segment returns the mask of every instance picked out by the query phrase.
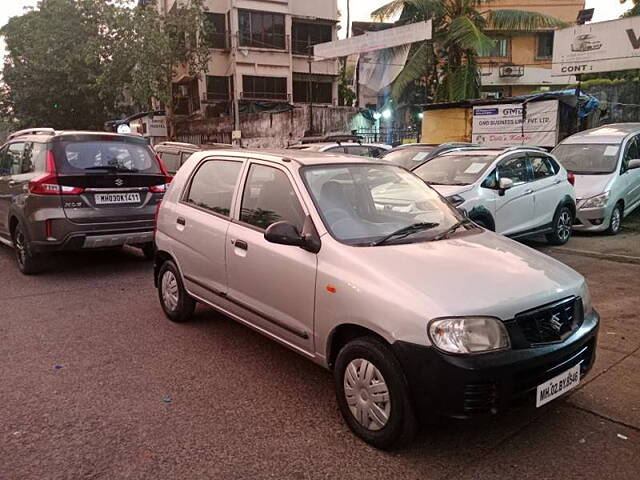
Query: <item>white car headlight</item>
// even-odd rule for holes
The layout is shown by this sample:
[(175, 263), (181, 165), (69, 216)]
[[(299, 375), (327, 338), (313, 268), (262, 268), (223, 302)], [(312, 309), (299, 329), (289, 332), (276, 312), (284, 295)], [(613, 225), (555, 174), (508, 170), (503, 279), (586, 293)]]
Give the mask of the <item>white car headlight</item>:
[(509, 336), (502, 321), (492, 317), (457, 317), (455, 318), (444, 318), (432, 320), (428, 327), (428, 334), (435, 347), (448, 353), (463, 354), (482, 353), (510, 348)]
[(593, 309), (592, 305), (592, 301), (590, 291), (586, 282), (585, 281), (583, 292), (581, 296), (582, 300), (583, 308), (583, 312), (585, 317), (589, 314), (590, 314)]
[(582, 200), (579, 208), (582, 209), (597, 208), (601, 208), (605, 206), (607, 201), (609, 197), (609, 193), (607, 191), (606, 193)]

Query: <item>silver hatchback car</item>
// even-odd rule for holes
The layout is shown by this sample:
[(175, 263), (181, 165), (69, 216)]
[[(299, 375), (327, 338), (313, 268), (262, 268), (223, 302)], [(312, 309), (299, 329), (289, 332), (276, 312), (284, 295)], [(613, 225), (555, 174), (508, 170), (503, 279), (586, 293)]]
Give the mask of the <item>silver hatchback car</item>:
[(161, 205), (157, 219), (155, 277), (160, 303), (168, 319), (178, 322), (188, 321), (197, 302), (205, 303), (334, 372), (338, 405), (349, 427), (364, 440), (379, 448), (389, 448), (409, 439), (420, 421), (438, 415), (462, 418), (496, 414), (519, 403), (540, 407), (577, 385), (593, 364), (599, 320), (583, 277), (565, 265), (527, 247), (477, 226), (417, 177), (397, 165), (343, 155), (293, 151), (265, 152), (221, 150), (195, 153), (178, 172)]

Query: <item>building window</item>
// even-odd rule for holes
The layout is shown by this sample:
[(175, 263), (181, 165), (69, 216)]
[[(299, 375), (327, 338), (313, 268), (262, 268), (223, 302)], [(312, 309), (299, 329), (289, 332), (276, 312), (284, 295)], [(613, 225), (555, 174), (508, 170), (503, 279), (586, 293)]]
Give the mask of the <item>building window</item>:
[(278, 49), (285, 50), (285, 18), (283, 14), (264, 12), (260, 12), (241, 10), (239, 13), (239, 46), (262, 48)]
[(333, 77), (317, 75), (312, 76), (295, 74), (293, 80), (293, 101), (296, 103), (320, 103), (331, 104), (333, 97)]
[(200, 108), (200, 104), (198, 80), (195, 79), (187, 83), (177, 84), (173, 84), (174, 112), (177, 115), (190, 115), (201, 109)]
[(286, 77), (269, 77), (247, 76), (243, 76), (243, 99), (264, 100), (287, 100), (287, 81)]
[(537, 34), (537, 58), (552, 58), (553, 54), (554, 32), (544, 32)]
[(328, 24), (314, 23), (304, 23), (294, 21), (292, 25), (292, 45), (293, 53), (307, 55), (312, 53), (309, 47), (318, 44), (332, 41), (332, 26)]
[(207, 90), (207, 100), (229, 100), (230, 98), (229, 91), (230, 93), (230, 77), (220, 76), (206, 76)]
[(228, 48), (226, 29), (226, 18), (225, 14), (211, 13), (206, 12), (204, 19), (204, 38), (207, 46), (211, 48), (224, 49)]
[(481, 51), (479, 56), (483, 57), (502, 58), (508, 57), (509, 53), (510, 39), (506, 38), (494, 38), (494, 44), (491, 48)]

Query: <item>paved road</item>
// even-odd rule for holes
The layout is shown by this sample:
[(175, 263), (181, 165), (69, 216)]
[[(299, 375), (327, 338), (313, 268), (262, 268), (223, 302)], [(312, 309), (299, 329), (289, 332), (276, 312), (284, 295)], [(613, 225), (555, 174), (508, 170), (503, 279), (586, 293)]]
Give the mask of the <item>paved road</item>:
[(193, 324), (173, 325), (162, 316), (150, 277), (151, 265), (133, 252), (84, 254), (64, 257), (55, 271), (34, 278), (18, 275), (8, 248), (0, 248), (0, 479), (117, 478), (181, 479), (210, 478), (388, 479), (491, 478), (636, 479), (640, 470), (640, 297), (637, 293), (640, 267), (576, 256), (558, 256), (589, 277), (595, 304), (604, 317), (596, 369), (578, 391), (537, 411), (518, 411), (482, 424), (446, 423), (425, 429), (410, 448), (390, 454), (374, 450), (353, 437), (342, 421), (335, 403), (330, 373), (211, 310), (200, 309)]

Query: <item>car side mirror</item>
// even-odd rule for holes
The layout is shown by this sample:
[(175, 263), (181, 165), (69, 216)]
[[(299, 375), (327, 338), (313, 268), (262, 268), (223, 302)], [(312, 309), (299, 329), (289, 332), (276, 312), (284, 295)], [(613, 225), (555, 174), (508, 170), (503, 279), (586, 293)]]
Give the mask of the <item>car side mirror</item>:
[(277, 244), (303, 247), (305, 243), (303, 236), (299, 232), (296, 226), (287, 221), (280, 221), (274, 223), (267, 228), (264, 234), (264, 238), (269, 242)]
[(512, 179), (510, 178), (500, 178), (499, 183), (499, 188), (498, 188), (500, 196), (504, 196), (506, 190), (507, 190), (513, 187), (514, 183)]
[(640, 159), (633, 159), (629, 161), (627, 169), (630, 170), (640, 168)]

